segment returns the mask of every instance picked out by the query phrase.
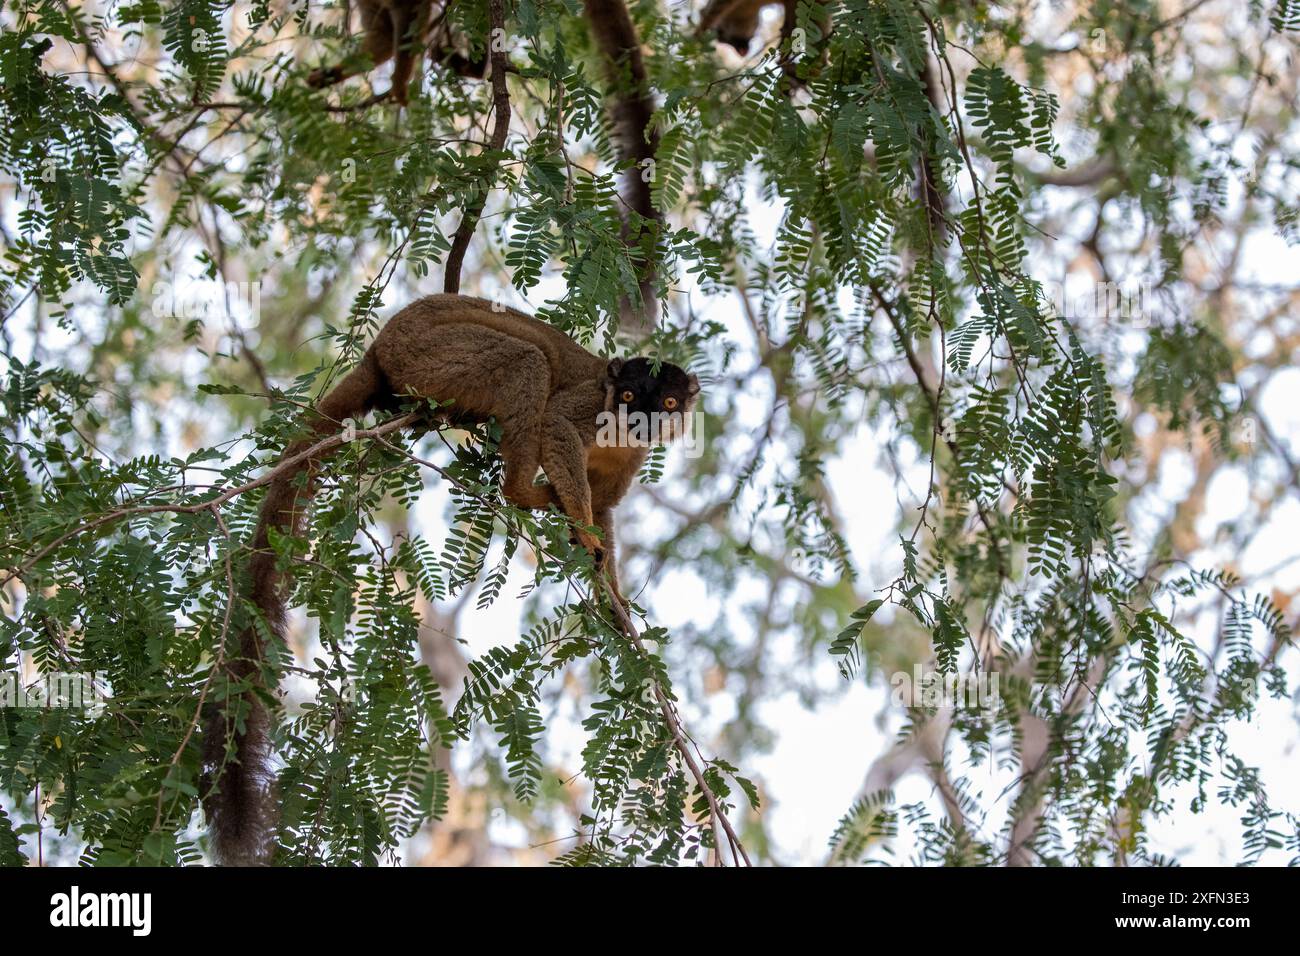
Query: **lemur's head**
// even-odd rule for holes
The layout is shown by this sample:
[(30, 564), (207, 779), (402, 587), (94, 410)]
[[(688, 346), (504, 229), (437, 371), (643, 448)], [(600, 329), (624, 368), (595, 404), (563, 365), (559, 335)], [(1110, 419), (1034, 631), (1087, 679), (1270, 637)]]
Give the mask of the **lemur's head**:
[(717, 40), (730, 46), (741, 56), (747, 56), (754, 36), (758, 29), (761, 13), (764, 3), (760, 0), (711, 0), (701, 13), (701, 25), (710, 25)]
[(614, 359), (608, 363), (606, 378), (606, 410), (627, 416), (628, 428), (644, 427), (650, 443), (667, 442), (681, 436), (685, 430), (686, 417), (693, 409), (700, 391), (699, 379), (676, 365), (659, 361), (657, 371), (653, 359), (638, 357), (626, 360)]

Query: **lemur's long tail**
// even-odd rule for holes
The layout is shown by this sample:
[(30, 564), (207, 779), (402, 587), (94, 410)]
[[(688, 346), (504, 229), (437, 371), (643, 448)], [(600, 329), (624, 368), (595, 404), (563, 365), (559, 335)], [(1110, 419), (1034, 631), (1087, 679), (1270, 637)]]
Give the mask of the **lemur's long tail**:
[[(264, 645), (258, 629), (250, 623), (239, 635), (237, 648), (229, 648), (222, 667), (229, 682), (246, 684), (245, 689), (211, 705), (205, 719), (201, 792), (216, 861), (224, 865), (255, 865), (269, 863), (273, 855), (277, 807), (269, 739), (270, 714), (259, 693), (263, 686)], [(320, 459), (306, 460), (269, 483), (260, 512), (249, 563), (250, 597), (274, 638), (283, 639), (288, 582), (276, 566), (276, 557), (268, 542), (270, 528), (291, 536), (302, 532), (307, 505), (312, 497)], [(321, 400), (310, 420), (310, 435), (285, 448), (281, 461), (302, 453), (324, 437), (337, 431), (344, 419), (362, 416), (381, 400), (386, 383), (372, 355), (368, 352), (359, 365)], [(308, 478), (300, 484), (297, 477), (305, 472)]]

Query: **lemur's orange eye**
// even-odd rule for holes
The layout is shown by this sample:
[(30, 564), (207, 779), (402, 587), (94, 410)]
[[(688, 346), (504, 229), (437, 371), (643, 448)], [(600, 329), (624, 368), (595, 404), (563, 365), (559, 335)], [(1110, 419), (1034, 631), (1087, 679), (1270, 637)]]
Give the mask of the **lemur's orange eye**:
[(678, 406), (678, 400), (674, 397), (671, 396), (664, 399), (663, 406), (666, 410), (671, 411), (675, 410)]
[(621, 395), (621, 400), (625, 403), (630, 403), (634, 400), (635, 396), (631, 390), (624, 390)]

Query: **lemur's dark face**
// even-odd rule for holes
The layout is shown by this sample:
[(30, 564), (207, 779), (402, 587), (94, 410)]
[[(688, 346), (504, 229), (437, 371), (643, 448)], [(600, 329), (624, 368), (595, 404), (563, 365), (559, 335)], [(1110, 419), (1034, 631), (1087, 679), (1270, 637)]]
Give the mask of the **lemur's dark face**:
[(743, 35), (740, 31), (728, 32), (724, 26), (720, 26), (717, 32), (718, 40), (732, 47), (742, 57), (748, 55), (751, 37)]
[(759, 28), (762, 4), (754, 4), (748, 9), (742, 4), (735, 4), (716, 25), (715, 32), (718, 40), (730, 46), (742, 57), (747, 56), (753, 39)]
[(636, 418), (643, 416), (651, 431), (651, 441), (672, 441), (685, 431), (685, 417), (693, 408), (700, 390), (699, 379), (677, 366), (664, 362), (659, 363), (657, 374), (651, 374), (655, 363), (650, 359), (639, 357), (628, 360), (612, 360), (608, 367), (607, 387), (609, 392), (609, 410), (621, 414), (626, 413), (631, 424), (636, 424), (632, 413), (639, 413)]

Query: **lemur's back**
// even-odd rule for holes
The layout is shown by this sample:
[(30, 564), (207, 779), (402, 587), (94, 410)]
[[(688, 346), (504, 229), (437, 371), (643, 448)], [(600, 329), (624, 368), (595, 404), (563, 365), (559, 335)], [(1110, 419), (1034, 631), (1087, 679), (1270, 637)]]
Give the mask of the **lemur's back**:
[(429, 325), (474, 325), (494, 330), (535, 346), (545, 355), (552, 372), (552, 392), (597, 377), (607, 361), (593, 355), (564, 333), (542, 321), (518, 311), (477, 298), (450, 294), (436, 294), (417, 300), (398, 312), (379, 333), (373, 347), (380, 355), (389, 348), (408, 349), (417, 341), (436, 348), (436, 338), (429, 335)]

